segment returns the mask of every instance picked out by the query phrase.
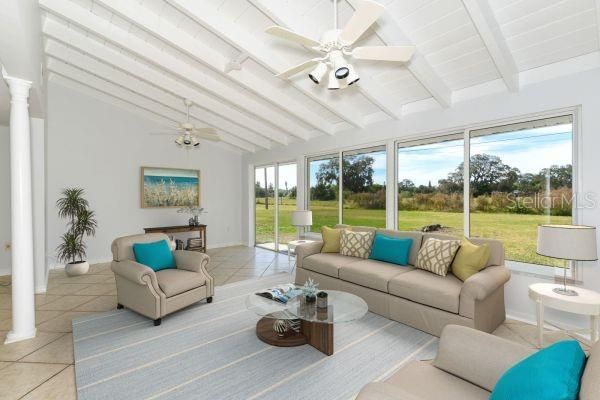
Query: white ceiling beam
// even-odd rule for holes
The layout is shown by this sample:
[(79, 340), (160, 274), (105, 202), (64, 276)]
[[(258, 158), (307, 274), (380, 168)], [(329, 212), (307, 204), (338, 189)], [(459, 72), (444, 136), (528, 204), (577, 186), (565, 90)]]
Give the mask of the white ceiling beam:
[[(368, 77), (361, 80), (357, 87), (360, 93), (391, 117), (398, 119), (402, 117), (402, 105), (376, 85), (370, 85)], [(262, 0), (248, 0), (254, 5), (261, 10), (261, 12), (271, 19), (281, 25), (294, 31), (300, 31), (299, 19), (285, 12), (288, 8), (282, 1), (280, 8), (274, 9), (271, 4), (268, 8)]]
[[(182, 82), (139, 62), (124, 54), (104, 45), (99, 42), (60, 23), (50, 19), (46, 19), (42, 28), (43, 34), (91, 56), (113, 67), (117, 68), (167, 92), (172, 94), (180, 99), (185, 98), (194, 102), (201, 119), (212, 126), (221, 127), (248, 141), (256, 137), (256, 133), (267, 126), (233, 107), (229, 107), (198, 91)], [(182, 101), (177, 101), (173, 106), (180, 105)], [(263, 133), (262, 137), (273, 139)]]
[(598, 43), (600, 43), (600, 0), (595, 0), (596, 17), (597, 33)]
[[(166, 0), (171, 4), (203, 26), (233, 46), (248, 54), (254, 60), (273, 73), (278, 73), (284, 70), (287, 66), (276, 53), (258, 42), (247, 32), (243, 31), (233, 23), (224, 19), (215, 8), (206, 2), (201, 2), (194, 0)], [(344, 96), (333, 96), (326, 90), (314, 90), (314, 84), (305, 78), (301, 80), (289, 80), (290, 84), (331, 112), (343, 120), (359, 128), (364, 128), (365, 124), (360, 110), (344, 101)], [(232, 71), (231, 74), (238, 73)]]
[[(318, 114), (312, 111), (295, 99), (285, 91), (265, 85), (263, 81), (242, 68), (237, 72), (227, 74), (227, 66), (231, 61), (209, 46), (201, 42), (165, 19), (162, 19), (143, 5), (137, 2), (125, 2), (121, 0), (96, 0), (96, 3), (103, 6), (152, 35), (183, 52), (203, 64), (275, 105), (284, 111), (318, 130), (331, 134), (335, 133), (335, 127)], [(300, 139), (308, 139), (308, 135), (303, 135)]]
[[(175, 111), (183, 112), (183, 103), (180, 98), (176, 96), (159, 89), (154, 86), (123, 71), (110, 66), (78, 51), (73, 50), (66, 45), (58, 42), (53, 39), (48, 39), (45, 48), (46, 55), (70, 64), (80, 69), (100, 77), (105, 80), (112, 83), (125, 88), (137, 94), (146, 98), (160, 103), (170, 108)], [(191, 111), (191, 115), (197, 120), (220, 131), (236, 136), (243, 140), (251, 142), (263, 148), (268, 149), (272, 146), (270, 141), (249, 131), (242, 129), (229, 121), (223, 120), (218, 124), (211, 124), (199, 115), (197, 107), (192, 107)]]
[(504, 81), (507, 87), (511, 91), (519, 91), (519, 72), (511, 52), (510, 51), (488, 0), (462, 0), (463, 4), (480, 35), (492, 59)]
[[(442, 107), (449, 107), (452, 103), (452, 92), (450, 89), (434, 70), (424, 56), (417, 51), (413, 56), (410, 62), (406, 64), (407, 68), (413, 75)], [(376, 33), (387, 45), (394, 46), (406, 46), (413, 45), (413, 43), (400, 27), (397, 21), (389, 12), (385, 12), (377, 21), (374, 27)], [(355, 10), (360, 3), (360, 0), (346, 0)]]
[[(158, 48), (105, 19), (96, 16), (87, 9), (67, 0), (39, 0), (40, 6), (50, 13), (54, 14), (87, 31), (143, 59), (147, 62), (164, 70), (166, 74), (171, 73), (211, 93), (213, 102), (223, 105), (230, 104), (229, 109), (239, 108), (253, 115), (263, 128), (256, 132), (282, 144), (287, 144), (287, 136), (284, 132), (292, 134), (297, 130), (297, 124), (284, 117), (273, 112), (272, 108), (217, 80), (203, 72), (199, 69)], [(303, 133), (295, 132), (301, 136), (307, 132), (302, 129)]]
[[(91, 87), (52, 72), (48, 72), (47, 76), (49, 81), (79, 92), (87, 96), (109, 104), (120, 109), (139, 116), (145, 119), (157, 124), (157, 128), (162, 128), (167, 129), (172, 128), (173, 124), (177, 122), (169, 119), (150, 111), (120, 99), (111, 94), (102, 92)], [(223, 141), (210, 143), (232, 152), (239, 154), (249, 151), (252, 147), (248, 145), (248, 150), (243, 149), (227, 142)]]
[[(158, 116), (176, 122), (185, 117), (184, 113), (179, 112), (172, 110), (167, 107), (147, 99), (119, 86), (115, 85), (89, 73), (85, 72), (56, 59), (49, 58), (47, 62), (47, 70), (81, 84), (124, 101)], [(222, 136), (223, 141), (246, 151), (255, 152), (255, 147), (251, 144), (225, 133)]]

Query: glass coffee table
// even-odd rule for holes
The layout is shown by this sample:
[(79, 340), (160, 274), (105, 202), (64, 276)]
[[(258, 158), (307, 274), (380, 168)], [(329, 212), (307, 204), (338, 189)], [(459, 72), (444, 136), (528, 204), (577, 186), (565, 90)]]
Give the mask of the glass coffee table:
[(246, 299), (246, 307), (261, 317), (256, 326), (257, 337), (264, 342), (274, 346), (287, 347), (297, 346), (308, 344), (327, 355), (332, 355), (334, 350), (333, 337), (335, 324), (354, 321), (363, 317), (368, 311), (368, 307), (365, 301), (359, 297), (347, 292), (332, 290), (323, 290), (327, 295), (327, 307), (318, 307), (316, 302), (306, 303), (304, 296), (300, 295), (291, 299), (285, 304), (251, 293)]

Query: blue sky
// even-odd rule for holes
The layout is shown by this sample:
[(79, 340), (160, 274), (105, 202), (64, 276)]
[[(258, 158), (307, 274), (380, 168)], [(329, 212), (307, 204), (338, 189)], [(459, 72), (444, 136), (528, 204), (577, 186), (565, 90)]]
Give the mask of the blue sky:
[[(567, 124), (477, 137), (471, 140), (471, 154), (485, 153), (499, 156), (504, 163), (517, 168), (523, 173), (537, 173), (542, 169), (554, 164), (563, 165), (572, 163), (572, 139), (571, 124)], [(463, 161), (463, 143), (462, 139), (452, 141), (398, 149), (398, 160), (399, 180), (410, 179), (417, 185), (426, 185), (431, 181), (432, 185), (436, 185), (438, 180), (444, 178)], [(375, 159), (374, 166), (374, 183), (383, 184), (386, 180), (386, 160), (385, 153), (371, 153)], [(285, 188), (284, 182), (288, 181), (288, 189), (296, 185), (296, 164), (280, 166), (279, 187)], [(319, 164), (328, 162), (324, 160), (311, 163), (311, 182), (316, 182), (316, 174)], [(267, 183), (274, 183), (274, 168), (267, 168)], [(260, 168), (257, 172), (257, 180), (262, 182), (264, 178), (264, 170)]]

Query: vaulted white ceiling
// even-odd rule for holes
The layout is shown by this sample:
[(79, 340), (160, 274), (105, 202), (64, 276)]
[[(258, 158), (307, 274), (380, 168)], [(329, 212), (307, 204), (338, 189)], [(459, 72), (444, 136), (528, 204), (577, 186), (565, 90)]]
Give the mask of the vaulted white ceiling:
[[(236, 148), (251, 152), (310, 139), (322, 135), (341, 135), (348, 129), (365, 127), (375, 122), (402, 118), (405, 113), (424, 107), (450, 107), (462, 91), (492, 82), (500, 82), (506, 90), (519, 91), (519, 78), (526, 71), (599, 51), (599, 0), (378, 0), (388, 8), (385, 14), (363, 37), (360, 44), (379, 45), (415, 45), (418, 53), (409, 64), (401, 66), (383, 62), (362, 62), (355, 65), (361, 77), (360, 83), (347, 89), (333, 92), (314, 84), (303, 74), (285, 82), (273, 75), (312, 56), (305, 48), (295, 47), (264, 34), (265, 27), (278, 23), (315, 39), (332, 27), (332, 0), (40, 0), (47, 67), (50, 78), (94, 92), (166, 123), (184, 119), (183, 97), (194, 101), (191, 114), (197, 124), (216, 128), (225, 142)], [(361, 0), (339, 0), (340, 25), (344, 25)], [(241, 70), (227, 68), (233, 62), (241, 62)]]

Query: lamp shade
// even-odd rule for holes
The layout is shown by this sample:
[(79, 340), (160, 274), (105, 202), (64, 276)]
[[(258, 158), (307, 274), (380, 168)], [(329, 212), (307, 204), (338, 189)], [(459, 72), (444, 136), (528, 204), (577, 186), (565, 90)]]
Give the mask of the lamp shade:
[(301, 210), (299, 211), (294, 211), (292, 214), (292, 225), (295, 226), (311, 226), (312, 224), (312, 211), (305, 210)]
[(597, 260), (597, 250), (596, 229), (595, 227), (579, 225), (539, 225), (538, 231), (537, 253), (541, 255), (559, 259), (581, 261), (592, 261)]

